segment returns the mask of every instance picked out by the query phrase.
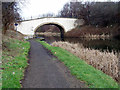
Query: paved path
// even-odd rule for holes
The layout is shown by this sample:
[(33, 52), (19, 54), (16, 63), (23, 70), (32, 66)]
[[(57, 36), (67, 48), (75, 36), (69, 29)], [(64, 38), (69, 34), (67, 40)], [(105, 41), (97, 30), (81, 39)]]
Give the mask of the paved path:
[(25, 73), (25, 76), (23, 81), (22, 79), (22, 84), (23, 88), (73, 88), (78, 87), (76, 88), (84, 87), (84, 83), (81, 82), (74, 77), (70, 74), (68, 69), (58, 60), (54, 60), (56, 59), (52, 57), (54, 56), (49, 55), (48, 51), (44, 48), (43, 47), (42, 45), (34, 40), (30, 40), (31, 45), (30, 54), (30, 64), (27, 69)]

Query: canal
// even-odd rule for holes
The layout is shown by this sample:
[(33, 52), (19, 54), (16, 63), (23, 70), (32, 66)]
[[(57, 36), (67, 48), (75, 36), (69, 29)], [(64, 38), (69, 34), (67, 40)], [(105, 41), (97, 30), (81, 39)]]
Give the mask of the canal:
[[(112, 51), (116, 52), (120, 52), (120, 40), (114, 39), (91, 39), (87, 40), (89, 39), (79, 38), (64, 38), (64, 42), (65, 41), (72, 43), (76, 43), (81, 44), (86, 48), (96, 49), (102, 51), (106, 51), (111, 52)], [(61, 41), (61, 38), (58, 36), (41, 36), (44, 37), (46, 42), (50, 44), (56, 41)]]

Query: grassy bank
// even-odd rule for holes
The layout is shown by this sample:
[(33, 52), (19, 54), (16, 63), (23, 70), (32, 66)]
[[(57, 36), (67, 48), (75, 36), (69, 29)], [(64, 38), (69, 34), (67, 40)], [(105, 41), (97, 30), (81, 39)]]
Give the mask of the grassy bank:
[(80, 59), (69, 52), (59, 47), (54, 47), (48, 44), (43, 41), (36, 40), (39, 42), (45, 47), (53, 53), (53, 55), (57, 56), (59, 60), (63, 62), (70, 70), (72, 75), (74, 75), (79, 79), (83, 81), (91, 88), (118, 88), (118, 84), (110, 77), (102, 72), (87, 64), (85, 61), (81, 60)]
[(28, 64), (27, 62), (28, 60), (27, 55), (28, 57), (28, 53), (30, 46), (29, 42), (22, 40), (20, 40), (8, 37), (2, 37), (4, 38), (3, 40), (3, 44), (2, 59), (2, 88), (19, 88), (21, 87), (21, 83), (20, 85), (21, 81), (19, 80), (23, 79), (24, 73), (24, 71)]
[(80, 44), (76, 44), (67, 42), (63, 42), (59, 41), (60, 42), (56, 42), (52, 43), (52, 46), (54, 46), (62, 48), (68, 51), (81, 59), (86, 61), (89, 65), (91, 65), (97, 69), (102, 71), (108, 75), (112, 76), (115, 80), (119, 80), (118, 73), (119, 72), (118, 69), (118, 64), (119, 58), (116, 56), (118, 55), (113, 53), (115, 52), (110, 52), (104, 51), (102, 52), (98, 50), (88, 48), (84, 48), (84, 46)]

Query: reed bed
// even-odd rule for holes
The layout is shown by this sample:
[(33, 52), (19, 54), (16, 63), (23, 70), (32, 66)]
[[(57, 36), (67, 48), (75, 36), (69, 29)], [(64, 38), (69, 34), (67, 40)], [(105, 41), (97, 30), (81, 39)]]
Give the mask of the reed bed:
[(108, 75), (109, 75), (115, 79), (116, 80), (118, 80), (119, 73), (118, 72), (118, 59), (117, 55), (113, 52), (106, 52), (108, 51), (101, 52), (98, 50), (96, 50), (88, 48), (83, 48), (85, 47), (81, 44), (73, 44), (73, 43), (58, 41), (60, 42), (56, 42), (52, 43), (52, 46), (59, 47), (60, 47), (70, 52), (81, 59), (86, 61), (89, 65), (91, 65), (97, 69), (100, 70)]
[(83, 38), (87, 38), (96, 39), (108, 39), (113, 36), (103, 34), (101, 35), (93, 35), (87, 34), (89, 35), (84, 35)]

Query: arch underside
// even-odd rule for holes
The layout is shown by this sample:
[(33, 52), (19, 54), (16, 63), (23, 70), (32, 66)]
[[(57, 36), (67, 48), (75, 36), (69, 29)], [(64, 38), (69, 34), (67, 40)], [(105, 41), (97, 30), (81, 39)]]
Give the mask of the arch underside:
[(37, 29), (41, 27), (41, 26), (48, 25), (54, 25), (58, 27), (60, 31), (61, 35), (61, 38), (64, 38), (65, 28), (64, 30), (63, 26), (55, 23), (45, 23), (40, 25), (34, 30), (34, 34), (37, 30)]

